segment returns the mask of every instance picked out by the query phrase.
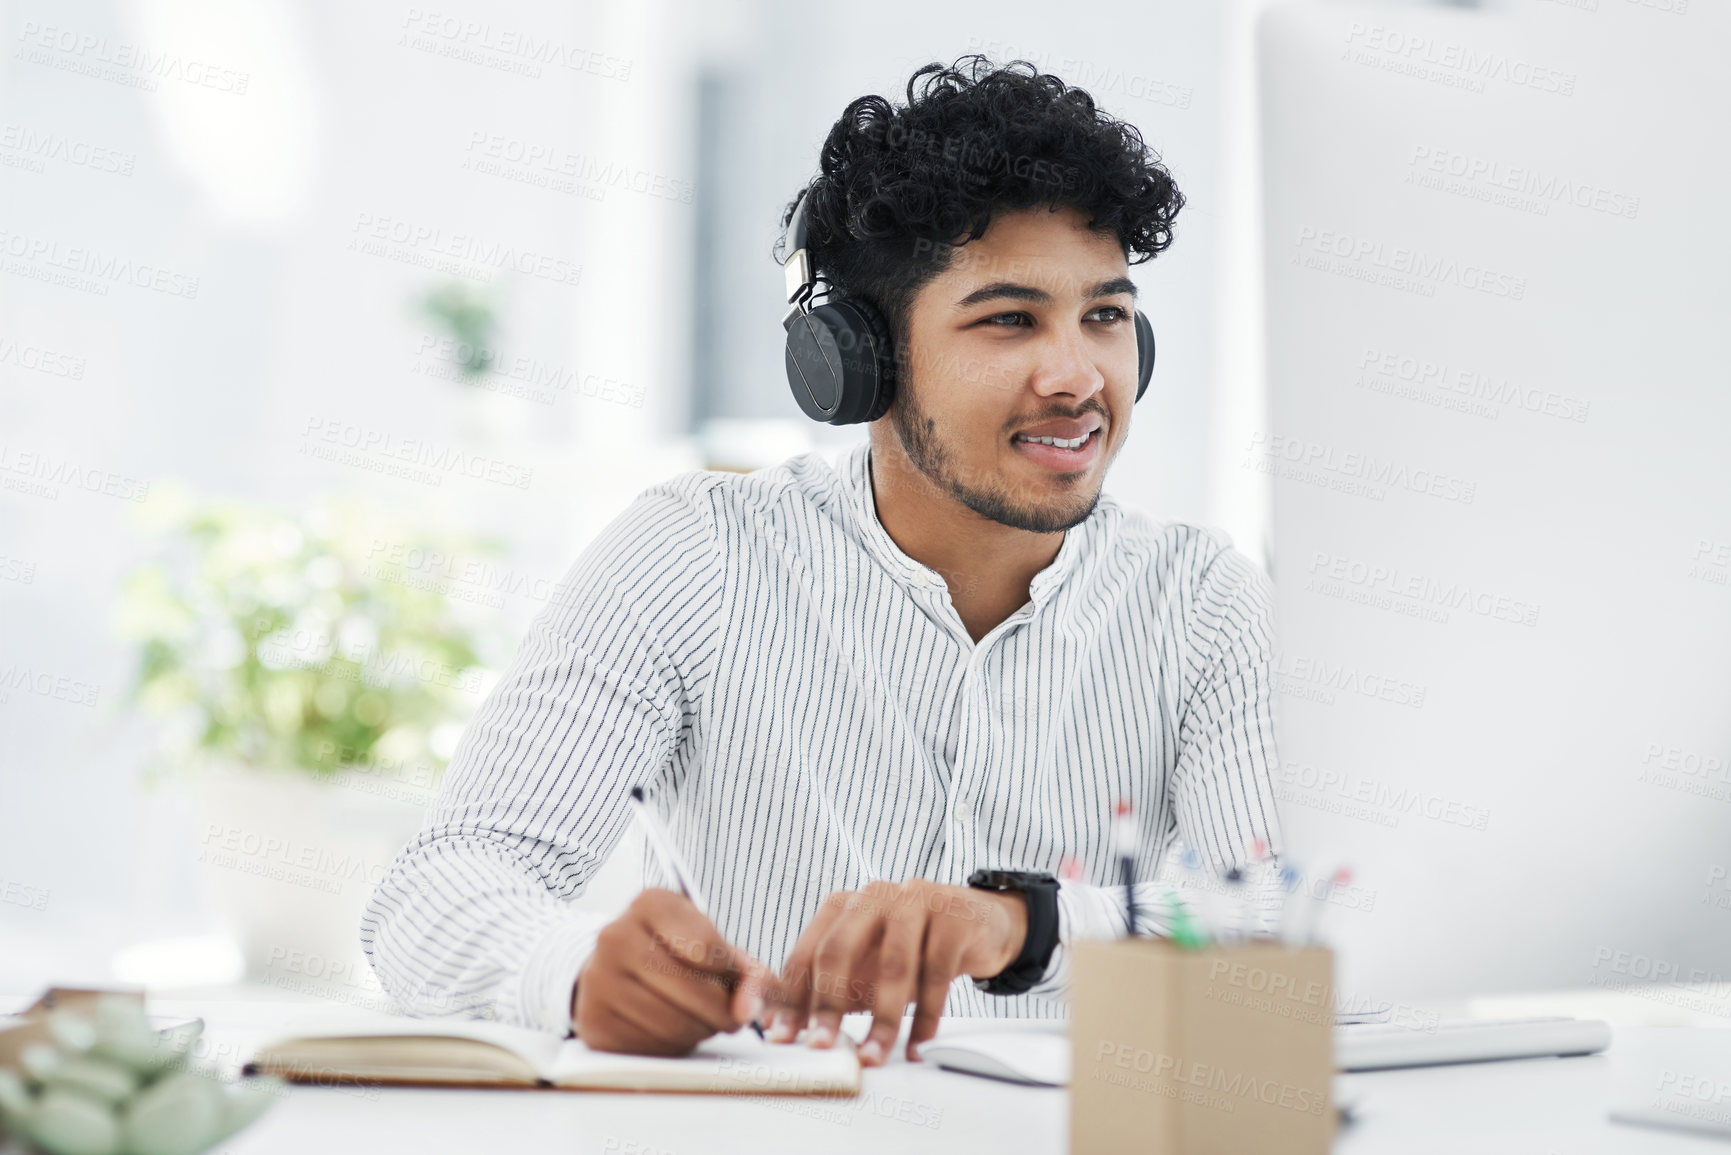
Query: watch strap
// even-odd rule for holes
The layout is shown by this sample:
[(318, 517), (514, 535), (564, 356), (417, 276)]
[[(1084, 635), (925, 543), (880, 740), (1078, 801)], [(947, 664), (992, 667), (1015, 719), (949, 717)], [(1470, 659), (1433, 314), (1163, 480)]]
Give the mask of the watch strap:
[(974, 979), (976, 987), (983, 992), (998, 995), (1020, 995), (1033, 988), (1044, 978), (1058, 943), (1058, 882), (1054, 876), (1047, 874), (1005, 874), (1007, 884), (991, 885), (977, 880), (993, 872), (980, 871), (970, 879), (970, 886), (1002, 892), (1015, 891), (1023, 894), (1027, 908), (1027, 927), (1020, 953), (1001, 972), (986, 979)]

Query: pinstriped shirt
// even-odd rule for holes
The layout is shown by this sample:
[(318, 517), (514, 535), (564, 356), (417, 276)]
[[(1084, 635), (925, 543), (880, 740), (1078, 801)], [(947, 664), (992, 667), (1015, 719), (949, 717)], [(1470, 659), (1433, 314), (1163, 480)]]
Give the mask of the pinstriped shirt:
[[(1055, 558), (1032, 579), (1028, 601), (975, 644), (952, 603), (946, 578), (902, 552), (877, 518), (867, 443), (833, 461), (814, 451), (752, 474), (689, 472), (645, 490), (576, 560), (559, 597), (537, 615), (513, 660), (462, 736), (427, 819), (372, 894), (361, 927), (362, 944), (384, 989), (414, 1015), (467, 1014), (567, 1034), (573, 984), (606, 918), (568, 908), (628, 828), (630, 787), (641, 786), (666, 822), (726, 938), (778, 969), (826, 895), (881, 879), (923, 878), (960, 886), (979, 867), (1056, 872), (1072, 857), (1082, 876), (1059, 887), (1060, 944), (1041, 984), (1020, 997), (983, 994), (964, 975), (951, 987), (946, 1015), (1063, 1017), (1070, 970), (1068, 943), (1125, 930), (1125, 901), (1110, 831), (1116, 800), (1129, 799), (1138, 831), (1137, 906), (1163, 910), (1155, 872), (1178, 844), (1192, 848), (1215, 870), (1244, 861), (1255, 838), (1279, 845), (1272, 776), (1270, 592), (1265, 577), (1217, 531), (1151, 519), (1102, 494), (1091, 516), (1066, 532)], [(645, 882), (672, 886), (646, 854)], [(1164, 930), (1157, 913), (1139, 925)]]

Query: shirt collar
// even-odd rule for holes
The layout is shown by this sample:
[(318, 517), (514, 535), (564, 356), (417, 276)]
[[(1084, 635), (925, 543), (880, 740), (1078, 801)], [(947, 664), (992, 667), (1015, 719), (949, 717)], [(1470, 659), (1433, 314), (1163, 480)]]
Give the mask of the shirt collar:
[[(916, 589), (947, 589), (947, 584), (941, 574), (907, 555), (887, 532), (877, 514), (870, 473), (870, 445), (869, 440), (852, 448), (841, 462), (840, 474), (848, 495), (848, 505), (867, 550), (902, 585)], [(1036, 609), (1058, 590), (1088, 548), (1090, 536), (1100, 520), (1098, 508), (1087, 520), (1065, 532), (1064, 539), (1053, 561), (1035, 575), (1030, 584), (1030, 599)], [(1106, 507), (1111, 500), (1103, 493), (1099, 504)]]

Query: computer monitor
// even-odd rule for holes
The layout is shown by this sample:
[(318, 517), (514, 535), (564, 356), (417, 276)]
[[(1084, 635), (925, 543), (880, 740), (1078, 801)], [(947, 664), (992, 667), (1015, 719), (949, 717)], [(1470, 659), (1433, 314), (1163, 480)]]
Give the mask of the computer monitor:
[(1731, 976), (1731, 332), (1731, 162), (1722, 143), (1731, 79), (1718, 57), (1731, 38), (1731, 8), (1600, 0), (1595, 4), (1532, 3), (1507, 11), (1306, 3), (1270, 8), (1258, 26), (1266, 275), (1268, 420), (1237, 450), (1272, 487), (1272, 556), (1281, 650), (1274, 678), (1282, 759), (1278, 787), (1291, 853), (1309, 868), (1350, 862), (1354, 879), (1327, 909), (1345, 996), (1429, 996)]

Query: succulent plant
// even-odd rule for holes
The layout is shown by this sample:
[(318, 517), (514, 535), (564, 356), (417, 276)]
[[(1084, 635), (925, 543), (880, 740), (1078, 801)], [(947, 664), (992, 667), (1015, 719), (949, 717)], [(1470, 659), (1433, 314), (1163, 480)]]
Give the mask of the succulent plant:
[(0, 1120), (8, 1133), (48, 1155), (195, 1155), (241, 1130), (265, 1111), (285, 1084), (279, 1077), (252, 1077), (230, 1085), (191, 1056), (204, 1027), (201, 1018), (160, 1031), (152, 1029), (141, 1005), (133, 998), (105, 997), (89, 1016), (68, 1010), (51, 1011), (46, 1022), (52, 1043), (30, 1043), (20, 1054), (21, 1070), (0, 1067)]

